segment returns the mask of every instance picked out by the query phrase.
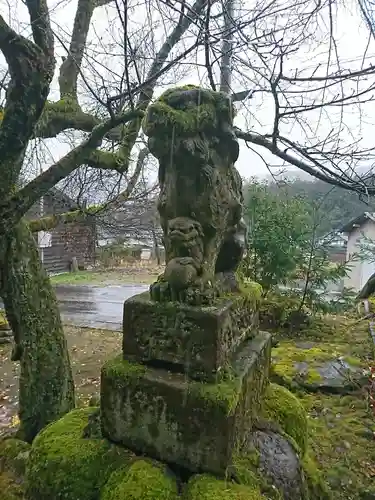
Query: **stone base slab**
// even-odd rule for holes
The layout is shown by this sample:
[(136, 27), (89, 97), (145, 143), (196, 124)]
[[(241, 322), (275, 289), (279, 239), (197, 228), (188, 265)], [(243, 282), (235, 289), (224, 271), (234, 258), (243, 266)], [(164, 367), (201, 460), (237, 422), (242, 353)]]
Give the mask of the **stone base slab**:
[(105, 437), (114, 442), (119, 443), (141, 454), (145, 454), (165, 462), (175, 463), (192, 471), (204, 471), (223, 475), (231, 462), (232, 456), (244, 441), (258, 412), (262, 395), (268, 379), (270, 362), (271, 338), (269, 334), (261, 332), (252, 340), (246, 341), (233, 364), (232, 375), (229, 380), (218, 383), (209, 383), (190, 380), (182, 374), (154, 368), (125, 360), (120, 357), (106, 363), (102, 368), (101, 381), (101, 414), (102, 430)]
[(215, 381), (219, 373), (224, 371), (230, 362), (234, 352), (245, 340), (254, 336), (258, 326), (258, 314), (250, 299), (241, 294), (233, 295), (229, 298), (217, 299), (215, 305), (207, 307), (196, 307), (174, 302), (160, 303), (151, 300), (148, 292), (134, 296), (124, 302), (123, 329), (123, 358), (145, 363), (155, 361), (166, 362), (175, 365), (175, 370), (199, 380)]

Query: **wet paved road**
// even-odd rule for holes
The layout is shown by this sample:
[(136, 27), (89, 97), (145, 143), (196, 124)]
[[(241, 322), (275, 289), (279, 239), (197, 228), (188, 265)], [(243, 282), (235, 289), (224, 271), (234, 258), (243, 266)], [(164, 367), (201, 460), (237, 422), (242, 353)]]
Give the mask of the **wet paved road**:
[[(59, 304), (63, 323), (86, 327), (100, 328), (111, 330), (122, 330), (122, 324), (123, 304), (126, 299), (132, 296), (143, 292), (149, 290), (149, 285), (137, 284), (116, 285), (102, 287), (86, 285), (87, 286), (69, 285), (55, 285), (55, 289)], [(4, 307), (0, 299), (0, 308)]]
[(55, 288), (60, 307), (62, 318), (65, 323), (81, 326), (107, 329), (114, 330), (121, 330), (122, 326), (123, 303), (128, 298), (134, 295), (148, 290), (149, 285), (137, 285), (127, 284), (119, 286), (107, 286), (103, 287), (91, 286), (65, 285), (57, 285)]

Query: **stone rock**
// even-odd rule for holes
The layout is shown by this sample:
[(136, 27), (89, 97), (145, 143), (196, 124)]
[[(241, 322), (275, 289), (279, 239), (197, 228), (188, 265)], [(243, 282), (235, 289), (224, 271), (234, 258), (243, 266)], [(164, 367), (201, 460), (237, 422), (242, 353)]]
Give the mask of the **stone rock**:
[(197, 307), (175, 302), (157, 304), (151, 300), (147, 292), (134, 296), (124, 302), (123, 328), (123, 354), (125, 358), (142, 362), (156, 361), (166, 363), (173, 363), (174, 370), (178, 370), (190, 377), (210, 381), (216, 380), (218, 373), (228, 365), (234, 352), (243, 341), (254, 336), (257, 327), (256, 296), (254, 291), (254, 297), (249, 293), (245, 295), (240, 294), (234, 295), (229, 299), (217, 299), (214, 305), (205, 307)]
[(310, 500), (314, 499), (325, 500), (332, 500), (332, 495), (314, 460), (309, 456), (307, 446), (308, 431), (307, 414), (297, 397), (284, 387), (271, 383), (266, 390), (261, 411), (254, 427), (249, 433), (243, 445), (237, 454), (230, 470), (231, 474), (239, 483), (253, 485), (256, 481), (267, 498), (277, 499)]
[[(352, 365), (348, 362), (342, 359), (338, 359), (319, 363), (310, 364), (306, 362), (295, 362), (293, 365), (298, 374), (300, 380), (300, 384), (311, 390), (316, 390), (336, 393), (348, 392), (356, 389), (366, 383), (366, 377), (363, 376), (363, 371)], [(309, 375), (313, 369), (316, 373), (315, 377), (309, 379)]]
[(101, 388), (101, 418), (103, 434), (106, 438), (141, 453), (168, 463), (173, 463), (193, 471), (203, 471), (224, 474), (232, 458), (232, 454), (247, 433), (260, 409), (260, 401), (267, 382), (270, 353), (270, 334), (261, 333), (253, 341), (249, 340), (238, 354), (232, 366), (232, 376), (227, 380), (216, 383), (199, 382), (188, 379), (185, 375), (124, 360), (120, 358), (108, 362), (102, 367)]
[(149, 461), (143, 460), (138, 460), (129, 466), (125, 466), (112, 473), (102, 491), (100, 496), (100, 500), (130, 499), (135, 500), (176, 500), (178, 495), (178, 490), (176, 481), (172, 474), (168, 472), (167, 468), (161, 464), (154, 464)]
[(96, 414), (97, 408), (84, 408), (71, 411), (59, 420), (44, 428), (37, 436), (33, 442), (26, 470), (26, 493), (25, 497), (29, 500), (97, 500), (99, 493), (106, 483), (112, 473), (119, 468), (131, 463), (136, 456), (130, 451), (119, 447), (103, 439), (84, 438), (84, 431), (89, 423), (89, 417)]
[(332, 393), (346, 393), (358, 389), (367, 383), (367, 378), (364, 374), (364, 366), (362, 361), (346, 354), (345, 347), (339, 344), (330, 344), (311, 342), (288, 342), (282, 342), (273, 350), (272, 355), (273, 364), (272, 369), (272, 378), (276, 382), (289, 387), (301, 387), (310, 391), (318, 391)]
[(258, 473), (266, 476), (269, 480), (283, 495), (284, 500), (299, 500), (305, 498), (304, 488), (303, 473), (300, 462), (295, 450), (287, 439), (279, 434), (271, 431), (256, 431), (252, 433), (248, 443), (253, 448), (257, 450), (259, 459), (258, 466)]

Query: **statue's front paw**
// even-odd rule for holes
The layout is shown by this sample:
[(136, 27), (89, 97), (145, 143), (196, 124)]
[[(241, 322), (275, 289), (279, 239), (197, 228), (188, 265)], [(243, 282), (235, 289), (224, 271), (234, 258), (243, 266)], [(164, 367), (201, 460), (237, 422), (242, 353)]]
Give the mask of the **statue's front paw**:
[(159, 278), (158, 281), (150, 285), (150, 295), (151, 299), (160, 302), (164, 301), (169, 300), (170, 292), (168, 283), (162, 279)]

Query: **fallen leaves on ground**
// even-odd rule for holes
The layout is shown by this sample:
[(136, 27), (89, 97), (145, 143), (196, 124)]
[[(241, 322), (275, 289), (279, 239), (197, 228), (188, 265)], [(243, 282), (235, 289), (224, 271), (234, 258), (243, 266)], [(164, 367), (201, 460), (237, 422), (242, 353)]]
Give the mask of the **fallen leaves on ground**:
[[(98, 394), (100, 386), (100, 369), (105, 360), (120, 353), (121, 349), (122, 336), (121, 332), (65, 326), (65, 333), (67, 340), (75, 383), (77, 400), (78, 404), (86, 404), (94, 394)], [(0, 435), (7, 429), (18, 425), (17, 409), (18, 401), (18, 386), (19, 364), (11, 361), (10, 356), (12, 347), (10, 344), (0, 345)]]

